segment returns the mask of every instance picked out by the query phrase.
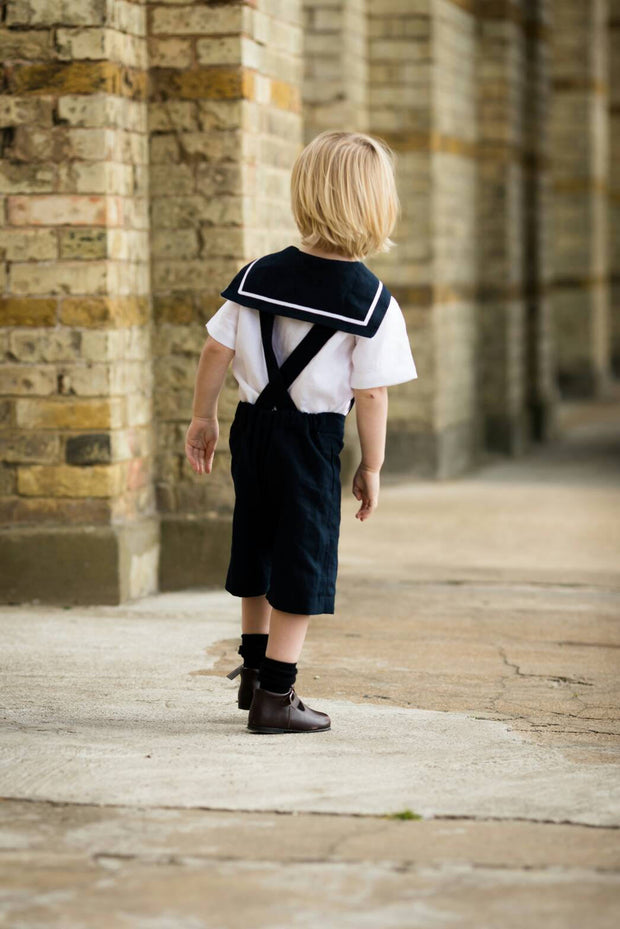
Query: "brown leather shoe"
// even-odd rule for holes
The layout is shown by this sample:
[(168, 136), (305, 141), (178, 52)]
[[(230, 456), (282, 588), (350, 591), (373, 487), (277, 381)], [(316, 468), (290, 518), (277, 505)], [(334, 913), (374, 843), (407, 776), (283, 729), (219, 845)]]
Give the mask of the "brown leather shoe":
[(329, 730), (331, 725), (330, 717), (325, 713), (314, 710), (304, 704), (296, 693), (293, 686), (286, 694), (270, 692), (259, 686), (255, 691), (249, 714), (247, 728), (254, 732), (269, 733), (313, 732)]
[(225, 676), (232, 680), (238, 675), (242, 675), (239, 687), (237, 700), (239, 709), (249, 710), (251, 705), (254, 692), (258, 686), (258, 669), (247, 668), (242, 664)]

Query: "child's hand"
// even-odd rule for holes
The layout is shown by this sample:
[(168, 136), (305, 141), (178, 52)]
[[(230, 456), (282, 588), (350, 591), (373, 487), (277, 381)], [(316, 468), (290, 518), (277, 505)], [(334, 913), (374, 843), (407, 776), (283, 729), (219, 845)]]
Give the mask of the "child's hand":
[(186, 456), (194, 472), (198, 474), (211, 473), (214, 454), (219, 436), (219, 425), (217, 419), (211, 419), (194, 417), (191, 422), (186, 434), (185, 451)]
[(362, 521), (368, 518), (376, 508), (378, 504), (378, 500), (380, 483), (380, 475), (378, 471), (371, 471), (360, 465), (357, 470), (354, 477), (352, 489), (353, 494), (357, 500), (362, 501), (362, 504), (355, 516)]

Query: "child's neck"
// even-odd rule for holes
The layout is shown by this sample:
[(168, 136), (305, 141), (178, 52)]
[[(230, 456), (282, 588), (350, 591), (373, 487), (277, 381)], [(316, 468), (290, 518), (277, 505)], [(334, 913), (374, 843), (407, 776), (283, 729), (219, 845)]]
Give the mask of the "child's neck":
[(336, 252), (326, 252), (316, 248), (311, 248), (300, 244), (297, 246), (299, 250), (317, 257), (335, 260), (351, 261), (355, 261), (356, 259), (348, 257)]

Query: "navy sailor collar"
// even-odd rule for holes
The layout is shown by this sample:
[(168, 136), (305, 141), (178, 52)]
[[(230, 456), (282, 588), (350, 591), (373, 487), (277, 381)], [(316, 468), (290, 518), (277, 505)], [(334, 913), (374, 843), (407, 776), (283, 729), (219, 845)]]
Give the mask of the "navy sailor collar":
[(360, 261), (325, 259), (302, 251), (295, 246), (289, 246), (280, 251), (256, 259), (242, 268), (220, 295), (241, 305), (273, 314), (299, 319), (365, 337), (372, 337), (376, 332), (389, 306), (391, 295), (383, 283)]

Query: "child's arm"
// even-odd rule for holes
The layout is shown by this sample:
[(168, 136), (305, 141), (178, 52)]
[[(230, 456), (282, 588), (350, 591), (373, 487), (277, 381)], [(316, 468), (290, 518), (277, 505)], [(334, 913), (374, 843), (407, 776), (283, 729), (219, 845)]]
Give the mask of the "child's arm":
[(378, 388), (354, 389), (357, 428), (360, 441), (362, 458), (353, 480), (353, 495), (362, 503), (356, 515), (362, 522), (370, 516), (378, 504), (380, 480), (380, 471), (384, 461), (388, 404), (387, 386)]
[(218, 398), (224, 382), (228, 368), (235, 352), (208, 336), (201, 353), (196, 376), (194, 392), (192, 420), (186, 434), (185, 453), (195, 474), (211, 473), (214, 454), (219, 436), (219, 426), (217, 416)]

